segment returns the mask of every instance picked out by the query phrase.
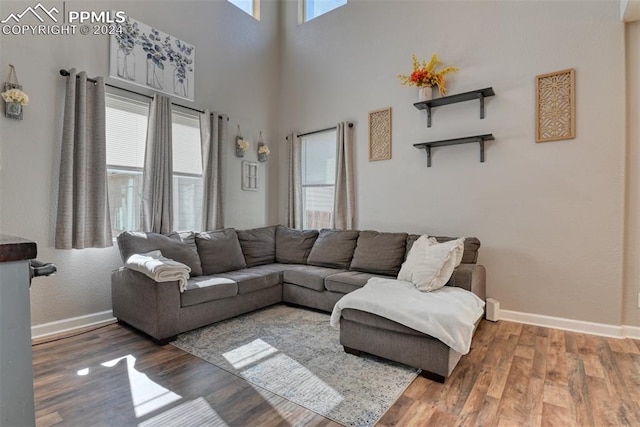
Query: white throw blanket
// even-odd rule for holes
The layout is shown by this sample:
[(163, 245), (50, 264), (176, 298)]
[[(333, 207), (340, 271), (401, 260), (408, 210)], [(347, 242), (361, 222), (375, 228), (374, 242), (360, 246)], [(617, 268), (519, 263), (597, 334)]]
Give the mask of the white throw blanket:
[(180, 293), (185, 291), (191, 269), (186, 265), (163, 256), (160, 250), (157, 250), (142, 254), (134, 254), (127, 259), (125, 266), (130, 269), (143, 273), (155, 281), (160, 282), (179, 281), (180, 289)]
[(461, 288), (448, 286), (429, 292), (421, 292), (412, 283), (393, 279), (371, 278), (365, 286), (342, 297), (334, 307), (330, 322), (333, 327), (339, 328), (342, 309), (350, 308), (368, 312), (391, 320), (438, 339), (458, 353), (465, 354), (469, 353), (475, 323), (483, 314), (484, 302), (474, 294)]

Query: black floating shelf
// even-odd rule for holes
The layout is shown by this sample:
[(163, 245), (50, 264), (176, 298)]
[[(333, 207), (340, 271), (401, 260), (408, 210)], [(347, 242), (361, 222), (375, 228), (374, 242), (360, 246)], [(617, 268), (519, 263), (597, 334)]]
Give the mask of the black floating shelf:
[(492, 96), (496, 94), (491, 86), (487, 88), (456, 94), (415, 103), (414, 105), (418, 110), (427, 110), (427, 123), (428, 127), (431, 127), (431, 109), (435, 107), (477, 99), (480, 101), (480, 119), (484, 119), (485, 115), (484, 110), (484, 98)]
[(414, 147), (425, 150), (427, 154), (427, 166), (431, 168), (431, 147), (439, 147), (471, 143), (479, 143), (480, 149), (480, 162), (484, 162), (484, 142), (490, 140), (495, 140), (493, 134), (485, 134), (481, 135), (471, 136), (466, 137), (435, 141), (415, 144)]

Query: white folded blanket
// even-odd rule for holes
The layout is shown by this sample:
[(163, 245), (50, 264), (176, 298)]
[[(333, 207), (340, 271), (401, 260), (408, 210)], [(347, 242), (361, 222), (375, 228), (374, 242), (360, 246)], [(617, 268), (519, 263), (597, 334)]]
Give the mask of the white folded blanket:
[(179, 281), (180, 288), (180, 292), (184, 292), (187, 286), (187, 283), (191, 269), (186, 265), (163, 256), (160, 250), (157, 250), (142, 254), (135, 254), (129, 257), (125, 263), (125, 267), (143, 273), (155, 281), (160, 282)]
[(365, 286), (342, 297), (334, 307), (330, 321), (332, 327), (339, 328), (342, 309), (349, 308), (367, 312), (386, 318), (438, 339), (458, 353), (465, 354), (469, 352), (475, 324), (483, 313), (484, 302), (474, 294), (461, 288), (448, 286), (429, 292), (422, 292), (409, 282), (391, 279), (371, 278)]

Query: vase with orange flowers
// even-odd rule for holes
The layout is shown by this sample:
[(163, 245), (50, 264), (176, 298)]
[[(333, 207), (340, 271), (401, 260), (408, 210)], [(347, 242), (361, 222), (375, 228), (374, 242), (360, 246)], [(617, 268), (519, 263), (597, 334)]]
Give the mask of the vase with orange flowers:
[(432, 88), (437, 86), (440, 95), (446, 95), (445, 75), (452, 72), (458, 71), (458, 67), (449, 66), (436, 71), (436, 68), (444, 64), (439, 59), (437, 53), (432, 55), (430, 61), (419, 61), (415, 54), (412, 57), (413, 72), (409, 75), (398, 75), (398, 78), (402, 81), (402, 85), (416, 86), (419, 90), (419, 101), (424, 101), (432, 99), (433, 93)]

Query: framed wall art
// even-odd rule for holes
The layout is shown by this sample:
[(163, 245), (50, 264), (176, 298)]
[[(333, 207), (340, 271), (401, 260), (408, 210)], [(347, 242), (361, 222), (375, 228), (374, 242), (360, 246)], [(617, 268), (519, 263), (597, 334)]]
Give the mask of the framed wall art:
[(242, 190), (249, 191), (258, 191), (258, 162), (242, 161), (242, 182), (241, 186)]
[(195, 47), (175, 37), (162, 32), (130, 17), (126, 17), (125, 23), (120, 24), (121, 33), (110, 35), (110, 77), (118, 79), (154, 90), (163, 93), (192, 101), (194, 100), (195, 73)]
[(575, 69), (569, 69), (536, 76), (536, 142), (542, 142), (562, 140), (575, 138), (575, 124), (576, 120), (575, 107)]
[(387, 160), (392, 158), (391, 122), (391, 107), (369, 112), (369, 161)]

